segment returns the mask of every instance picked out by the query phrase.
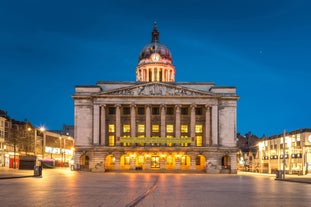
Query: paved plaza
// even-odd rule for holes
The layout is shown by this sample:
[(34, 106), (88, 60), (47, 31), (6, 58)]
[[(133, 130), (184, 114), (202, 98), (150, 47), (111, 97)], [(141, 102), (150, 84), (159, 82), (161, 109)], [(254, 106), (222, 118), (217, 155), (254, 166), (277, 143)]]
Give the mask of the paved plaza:
[[(253, 174), (223, 175), (198, 174), (144, 173), (95, 173), (76, 171), (71, 171), (68, 169), (43, 169), (43, 177), (28, 177), (9, 179), (0, 179), (0, 206), (23, 206), (27, 207), (34, 206), (74, 206), (89, 207), (93, 206), (98, 207), (128, 207), (132, 206), (143, 207), (156, 206), (167, 207), (230, 206), (293, 206), (298, 207), (311, 205), (311, 185), (306, 183), (288, 182), (276, 181), (274, 176)], [(21, 176), (32, 175), (33, 171), (15, 171)], [(2, 170), (1, 175), (11, 172)]]

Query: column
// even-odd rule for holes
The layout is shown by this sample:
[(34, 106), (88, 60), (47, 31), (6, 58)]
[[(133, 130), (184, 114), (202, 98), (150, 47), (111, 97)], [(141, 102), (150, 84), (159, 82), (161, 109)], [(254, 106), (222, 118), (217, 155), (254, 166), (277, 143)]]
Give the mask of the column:
[(196, 161), (197, 153), (191, 153), (189, 154), (190, 160), (190, 170), (196, 170)]
[(161, 81), (160, 80), (160, 76), (159, 78), (160, 72), (160, 68), (157, 68), (157, 82)]
[(211, 129), (210, 114), (210, 107), (211, 106), (207, 105), (205, 107), (205, 143), (204, 141), (203, 146), (210, 146), (211, 142)]
[(190, 122), (190, 135), (192, 139), (192, 144), (190, 145), (195, 145), (195, 140), (196, 142), (195, 137), (195, 104), (193, 104), (189, 107), (191, 107)]
[(100, 118), (101, 116), (100, 133), (101, 133), (100, 138), (100, 144), (102, 145), (106, 145), (106, 115), (105, 111), (106, 105), (102, 105), (100, 111), (101, 111), (101, 115)]
[(165, 105), (161, 105), (161, 137), (164, 138), (165, 136), (166, 127), (165, 118)]
[(236, 157), (237, 159), (236, 154), (237, 153), (232, 153), (230, 154), (230, 158), (231, 164), (230, 162), (231, 168), (231, 174), (237, 174), (237, 162)]
[(131, 136), (132, 138), (136, 137), (136, 109), (135, 111), (136, 106), (135, 104), (131, 104), (131, 110), (130, 114), (131, 120)]
[(211, 120), (212, 130), (212, 144), (213, 146), (217, 146), (218, 144), (218, 107), (219, 106), (215, 105), (213, 106), (212, 107), (212, 116)]
[(98, 105), (94, 105), (93, 108), (93, 143), (94, 145), (98, 145), (99, 143), (99, 131), (100, 115), (100, 106)]
[(175, 132), (175, 136), (176, 138), (180, 138), (181, 134), (180, 129), (181, 124), (180, 117), (181, 119), (180, 113), (181, 115), (180, 106), (181, 105), (177, 105), (175, 106), (176, 110), (176, 121)]
[(121, 123), (121, 105), (117, 104), (119, 105), (116, 105), (116, 145), (119, 146), (120, 144), (120, 137), (121, 133), (120, 131), (121, 125), (120, 127)]
[(150, 109), (150, 105), (146, 105), (146, 137), (149, 138), (151, 137), (151, 119), (150, 115), (151, 117)]

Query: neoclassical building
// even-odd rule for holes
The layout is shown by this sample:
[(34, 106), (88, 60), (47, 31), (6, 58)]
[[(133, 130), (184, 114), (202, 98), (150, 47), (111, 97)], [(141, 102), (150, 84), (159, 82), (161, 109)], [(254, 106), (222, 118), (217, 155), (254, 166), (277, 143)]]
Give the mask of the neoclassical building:
[(208, 173), (237, 173), (236, 154), (238, 150), (236, 146), (236, 114), (238, 96), (235, 87), (217, 87), (213, 82), (175, 82), (175, 76), (176, 72), (170, 50), (159, 41), (159, 32), (155, 23), (153, 30), (151, 42), (141, 50), (136, 70), (136, 82), (118, 82), (100, 81), (92, 86), (76, 86), (74, 95), (75, 151), (75, 164), (77, 168), (94, 171), (117, 171), (140, 170), (148, 172), (161, 171), (165, 172), (172, 171), (202, 171)]

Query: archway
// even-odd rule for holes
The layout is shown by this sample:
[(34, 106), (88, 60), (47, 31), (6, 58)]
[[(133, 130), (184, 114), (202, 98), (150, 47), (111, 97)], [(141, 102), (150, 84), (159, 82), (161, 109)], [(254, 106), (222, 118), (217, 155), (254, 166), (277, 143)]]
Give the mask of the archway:
[(88, 158), (90, 157), (85, 154), (82, 154), (80, 157), (80, 166), (81, 170), (89, 170), (89, 161), (90, 159)]

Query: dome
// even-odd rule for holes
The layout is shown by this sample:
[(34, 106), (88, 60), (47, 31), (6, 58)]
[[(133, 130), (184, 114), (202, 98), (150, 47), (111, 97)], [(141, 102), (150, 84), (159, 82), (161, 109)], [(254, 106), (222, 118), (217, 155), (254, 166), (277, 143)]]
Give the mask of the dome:
[(158, 31), (156, 23), (154, 23), (154, 27), (152, 33), (152, 38), (151, 43), (147, 45), (141, 50), (138, 62), (142, 60), (142, 59), (149, 58), (153, 53), (157, 53), (163, 58), (172, 61), (172, 57), (171, 53), (167, 47), (159, 42), (159, 31)]

